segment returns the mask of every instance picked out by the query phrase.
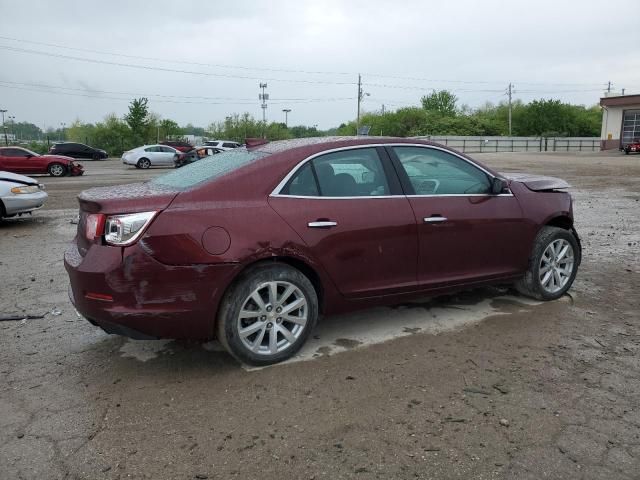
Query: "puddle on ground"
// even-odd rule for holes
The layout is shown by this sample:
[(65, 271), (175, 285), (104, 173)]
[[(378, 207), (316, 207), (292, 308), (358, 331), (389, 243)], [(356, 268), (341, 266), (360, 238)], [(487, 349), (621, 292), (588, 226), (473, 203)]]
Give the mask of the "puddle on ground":
[[(390, 307), (380, 307), (343, 315), (334, 316), (323, 319), (297, 355), (279, 365), (310, 360), (380, 343), (404, 336), (419, 334), (436, 334), (453, 330), (478, 323), (489, 316), (530, 311), (531, 307), (542, 303), (524, 297), (507, 295), (493, 296), (482, 290), (483, 293), (471, 292), (451, 297), (442, 297), (425, 301), (407, 303)], [(122, 356), (144, 362), (156, 358), (164, 352), (171, 351), (172, 340), (135, 340), (127, 339), (120, 349)], [(213, 352), (219, 352), (224, 350), (216, 340), (202, 344), (202, 349)], [(270, 367), (254, 367), (243, 365), (244, 370), (251, 371)]]
[[(524, 297), (507, 295), (491, 297), (484, 290), (482, 296), (475, 292), (471, 292), (452, 297), (439, 298), (423, 302), (415, 302), (389, 307), (381, 307), (323, 319), (297, 355), (279, 365), (309, 360), (385, 342), (400, 337), (422, 333), (436, 334), (457, 329), (477, 323), (490, 316), (525, 311), (541, 303)], [(243, 365), (244, 370), (252, 371), (270, 367), (254, 367)]]
[(135, 359), (144, 362), (156, 358), (159, 354), (167, 349), (168, 344), (173, 342), (173, 340), (137, 340), (127, 339), (124, 344), (120, 347), (119, 351), (122, 353), (122, 357)]

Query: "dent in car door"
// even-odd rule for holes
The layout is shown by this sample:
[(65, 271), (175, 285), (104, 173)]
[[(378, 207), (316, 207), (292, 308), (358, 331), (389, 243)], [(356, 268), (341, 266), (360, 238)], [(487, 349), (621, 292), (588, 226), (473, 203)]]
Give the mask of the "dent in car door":
[[(391, 195), (389, 183), (375, 148), (345, 150), (316, 157), (299, 169), (277, 194), (269, 198), (270, 205), (296, 232), (328, 274), (340, 292), (347, 297), (364, 297), (413, 290), (416, 285), (417, 241), (415, 219), (407, 198), (401, 195)], [(330, 170), (325, 166), (330, 164), (334, 170), (323, 178), (322, 170)]]

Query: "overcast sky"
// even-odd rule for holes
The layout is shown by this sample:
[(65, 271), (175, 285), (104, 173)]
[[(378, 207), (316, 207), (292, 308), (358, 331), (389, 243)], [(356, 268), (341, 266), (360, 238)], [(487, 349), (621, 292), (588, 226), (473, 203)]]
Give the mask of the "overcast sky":
[(125, 114), (129, 101), (136, 96), (148, 96), (151, 109), (162, 117), (203, 127), (236, 112), (262, 117), (258, 95), (260, 81), (268, 83), (268, 120), (284, 121), (283, 108), (290, 108), (289, 125), (316, 125), (326, 129), (356, 117), (357, 73), (362, 73), (364, 91), (370, 94), (363, 102), (363, 110), (392, 109), (419, 102), (420, 97), (432, 89), (450, 89), (460, 98), (459, 103), (476, 107), (488, 101), (496, 103), (506, 99), (504, 93), (510, 81), (515, 85), (514, 99), (556, 98), (585, 105), (595, 105), (610, 80), (614, 90), (640, 94), (640, 38), (638, 0), (528, 1), (465, 0), (449, 1), (254, 1), (71, 1), (0, 0), (0, 106), (18, 121), (30, 121), (49, 128), (78, 119), (89, 122), (100, 121), (107, 113)]

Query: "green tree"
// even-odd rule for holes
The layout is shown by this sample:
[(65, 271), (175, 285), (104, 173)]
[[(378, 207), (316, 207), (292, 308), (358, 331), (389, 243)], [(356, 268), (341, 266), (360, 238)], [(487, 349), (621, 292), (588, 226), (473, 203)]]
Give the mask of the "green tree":
[(183, 130), (179, 127), (178, 123), (172, 120), (168, 119), (164, 119), (159, 122), (160, 134), (160, 138), (164, 140), (168, 139), (169, 137), (183, 135)]
[(129, 111), (125, 118), (125, 120), (131, 130), (131, 134), (135, 142), (140, 144), (144, 143), (147, 133), (147, 129), (149, 122), (149, 116), (148, 99), (143, 97), (142, 98), (134, 99), (129, 106)]
[(434, 91), (430, 94), (422, 97), (421, 102), (422, 106), (426, 111), (438, 113), (444, 116), (452, 116), (456, 115), (456, 109), (457, 97), (452, 93), (446, 90)]

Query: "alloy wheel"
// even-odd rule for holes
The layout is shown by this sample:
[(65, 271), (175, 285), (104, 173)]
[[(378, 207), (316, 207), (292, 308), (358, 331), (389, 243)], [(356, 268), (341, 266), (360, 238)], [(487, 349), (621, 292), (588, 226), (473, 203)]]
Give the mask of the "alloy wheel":
[(55, 164), (50, 167), (50, 173), (54, 176), (62, 176), (64, 173), (64, 169), (61, 165), (57, 164)]
[(555, 293), (561, 290), (568, 283), (572, 276), (575, 262), (574, 255), (574, 250), (572, 246), (567, 240), (561, 238), (553, 241), (547, 246), (542, 255), (539, 266), (539, 281), (543, 289), (549, 293)]
[(244, 347), (257, 354), (268, 356), (274, 355), (291, 347), (303, 333), (307, 324), (309, 310), (307, 300), (301, 289), (289, 282), (283, 281), (269, 281), (261, 284), (244, 300), (237, 319), (237, 329), (239, 337)]

